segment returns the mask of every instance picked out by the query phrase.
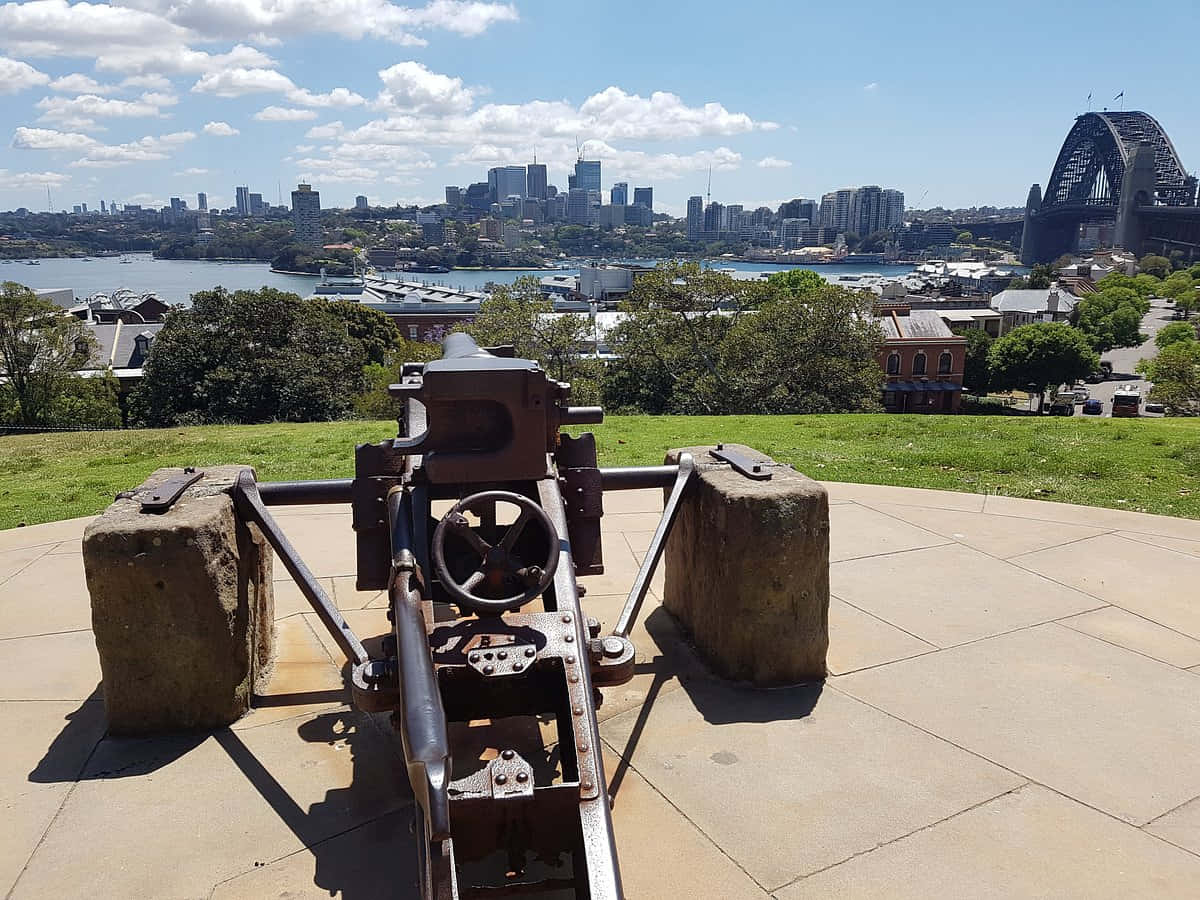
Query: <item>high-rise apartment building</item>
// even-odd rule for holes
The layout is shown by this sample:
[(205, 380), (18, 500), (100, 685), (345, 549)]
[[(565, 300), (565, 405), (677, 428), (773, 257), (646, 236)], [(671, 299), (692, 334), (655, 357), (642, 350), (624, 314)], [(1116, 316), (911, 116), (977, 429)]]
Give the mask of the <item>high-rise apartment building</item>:
[(207, 200), (207, 196), (205, 192), (197, 192), (197, 208), (201, 211), (208, 211)]
[(487, 182), (471, 183), (464, 193), (464, 202), (467, 207), (484, 212), (490, 208), (490, 186)]
[(851, 213), (851, 207), (855, 193), (854, 189), (846, 188), (823, 195), (820, 208), (820, 224), (825, 227), (834, 229), (839, 232), (846, 232), (849, 228)]
[(722, 230), (724, 207), (718, 202), (711, 202), (705, 207), (703, 217), (703, 240), (716, 240)]
[(882, 189), (876, 185), (866, 185), (853, 192), (848, 230), (864, 237), (880, 230), (880, 226), (882, 207)]
[(239, 216), (250, 216), (250, 202), (249, 198), (250, 194), (248, 186), (239, 186), (235, 188), (236, 198), (235, 204), (237, 212)]
[(652, 211), (653, 209), (653, 187), (635, 187), (633, 194), (633, 205), (641, 205)]
[(445, 203), (454, 208), (459, 208), (464, 204), (465, 196), (463, 189), (457, 186), (445, 186)]
[(574, 186), (583, 190), (601, 191), (601, 160), (585, 160), (581, 158), (576, 161), (574, 174), (575, 182)]
[(543, 201), (547, 199), (547, 168), (545, 164), (538, 164), (534, 162), (526, 167), (526, 197)]
[(300, 183), (291, 194), (295, 242), (305, 245), (320, 248), (323, 244), (320, 216), (321, 212), (319, 192), (313, 190), (309, 184)]
[(265, 215), (265, 207), (261, 193), (251, 193), (248, 195), (249, 207), (249, 214), (254, 217), (261, 217)]
[(687, 234), (689, 240), (699, 240), (702, 235), (704, 223), (704, 197), (696, 195), (689, 198), (687, 205)]
[(355, 199), (355, 210), (367, 210), (369, 207), (367, 195), (357, 195)]
[(610, 193), (610, 201), (613, 206), (623, 206), (628, 205), (628, 184), (624, 182), (616, 182), (612, 187)]
[(590, 215), (589, 204), (589, 191), (579, 188), (572, 188), (568, 191), (566, 205), (566, 220), (568, 224), (583, 225), (589, 224)]
[(524, 166), (506, 166), (489, 169), (488, 178), (490, 201), (494, 203), (513, 195), (525, 198), (527, 187), (526, 170)]
[(882, 217), (882, 228), (888, 230), (898, 230), (904, 223), (904, 193), (894, 189), (885, 189), (882, 193), (883, 212)]

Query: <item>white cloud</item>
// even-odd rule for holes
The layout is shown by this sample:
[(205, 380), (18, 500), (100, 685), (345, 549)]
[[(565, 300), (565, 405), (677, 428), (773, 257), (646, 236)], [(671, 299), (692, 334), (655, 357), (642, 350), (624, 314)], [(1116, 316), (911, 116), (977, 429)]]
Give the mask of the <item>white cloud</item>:
[(178, 96), (172, 93), (149, 91), (141, 94), (141, 100), (146, 103), (161, 107), (166, 106), (172, 106), (178, 104), (179, 100)]
[(339, 119), (329, 123), (312, 127), (307, 131), (305, 136), (310, 139), (323, 140), (333, 138), (338, 136), (344, 132), (344, 128), (343, 124)]
[(867, 92), (872, 92), (876, 91), (879, 87), (879, 83), (874, 81), (864, 85), (863, 90)]
[(273, 69), (257, 68), (233, 68), (210, 72), (202, 76), (191, 89), (193, 93), (211, 93), (224, 98), (236, 98), (247, 94), (268, 92), (277, 93), (284, 93), (295, 90), (296, 86), (288, 77)]
[(12, 50), (35, 56), (63, 56), (86, 57), (95, 52), (95, 48), (134, 47), (150, 44), (177, 43), (182, 44), (189, 35), (187, 30), (169, 22), (151, 12), (103, 3), (78, 2), (70, 4), (63, 0), (34, 0), (26, 3), (8, 3), (0, 7), (0, 44)]
[(377, 73), (385, 86), (378, 99), (379, 106), (414, 112), (449, 112), (464, 111), (470, 108), (473, 101), (472, 92), (464, 86), (461, 79), (433, 72), (419, 62), (405, 61), (394, 65)]
[(189, 131), (178, 132), (157, 136), (146, 136), (136, 141), (112, 145), (105, 144), (85, 134), (20, 126), (15, 131), (11, 147), (18, 149), (69, 152), (79, 157), (69, 165), (76, 167), (107, 167), (139, 162), (157, 161), (168, 158), (173, 149), (194, 139), (196, 135)]
[(102, 85), (86, 74), (78, 73), (73, 73), (58, 78), (50, 82), (49, 86), (52, 90), (64, 93), (83, 94), (103, 94), (112, 92), (113, 88), (107, 85)]
[(120, 88), (140, 88), (158, 91), (165, 91), (171, 89), (171, 81), (166, 77), (157, 74), (132, 75), (122, 80)]
[(648, 98), (628, 93), (617, 87), (611, 86), (585, 100), (579, 111), (580, 115), (594, 123), (603, 133), (605, 139), (667, 140), (712, 135), (732, 135), (756, 130), (772, 130), (778, 126), (772, 122), (756, 122), (746, 113), (732, 113), (719, 103), (709, 102), (697, 107), (689, 107), (675, 94), (657, 90)]
[(771, 156), (767, 156), (757, 162), (758, 168), (787, 168), (793, 166), (790, 161)]
[(69, 181), (71, 176), (67, 174), (54, 172), (13, 172), (0, 168), (0, 190), (26, 190), (33, 186), (40, 189), (46, 185), (53, 187), (60, 187)]
[(27, 63), (6, 57), (0, 56), (0, 95), (7, 94), (13, 94), (32, 87), (43, 85), (50, 81), (49, 76), (39, 71)]
[(285, 108), (277, 106), (269, 106), (254, 114), (253, 118), (260, 121), (305, 121), (315, 119), (318, 115), (314, 110)]
[(129, 72), (136, 76), (151, 75), (193, 75), (228, 68), (257, 68), (273, 66), (275, 62), (271, 57), (256, 48), (239, 44), (227, 52), (212, 54), (179, 44), (163, 46), (151, 36), (139, 46), (106, 49), (97, 55), (95, 65), (98, 70)]
[(196, 176), (209, 174), (210, 170), (206, 168), (198, 167), (191, 167), (182, 170), (175, 173), (176, 176)]
[(67, 127), (87, 129), (96, 127), (96, 118), (135, 118), (156, 117), (160, 115), (159, 105), (146, 100), (130, 101), (104, 98), (90, 93), (73, 98), (57, 97), (46, 97), (36, 103), (35, 107), (43, 111), (39, 121), (58, 123)]
[(367, 101), (364, 97), (344, 87), (337, 87), (326, 93), (315, 93), (303, 88), (295, 88), (284, 95), (291, 102), (314, 107), (351, 107), (365, 105)]
[(204, 125), (202, 130), (207, 134), (220, 137), (227, 137), (234, 136), (240, 133), (239, 130), (223, 121), (210, 121)]

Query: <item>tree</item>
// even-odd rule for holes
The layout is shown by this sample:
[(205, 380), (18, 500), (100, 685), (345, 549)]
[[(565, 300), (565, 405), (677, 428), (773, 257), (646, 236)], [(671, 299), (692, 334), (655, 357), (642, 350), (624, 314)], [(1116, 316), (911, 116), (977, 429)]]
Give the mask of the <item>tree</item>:
[(892, 233), (886, 230), (879, 230), (869, 234), (861, 243), (859, 249), (863, 252), (882, 252), (885, 248), (886, 243), (892, 239)]
[(989, 367), (988, 356), (994, 340), (983, 328), (966, 328), (956, 332), (967, 339), (964, 369), (963, 386), (966, 391), (981, 396), (987, 393), (991, 385), (991, 375)]
[(1094, 349), (1103, 352), (1119, 347), (1137, 347), (1146, 340), (1146, 335), (1140, 332), (1141, 321), (1149, 309), (1149, 301), (1142, 299), (1133, 289), (1114, 287), (1084, 297), (1078, 304), (1073, 314), (1075, 323), (1086, 336)]
[(1056, 272), (1073, 264), (1075, 259), (1069, 254), (1063, 254), (1051, 263), (1051, 269)]
[(362, 382), (362, 348), (349, 334), (345, 320), (330, 310), (325, 299), (301, 300), (297, 295), (268, 288), (231, 293), (221, 288), (192, 295), (192, 307), (171, 310), (144, 366), (144, 377), (129, 399), (131, 420), (151, 426), (208, 423), (330, 420), (346, 416)]
[(1039, 413), (1047, 388), (1065, 383), (1072, 383), (1091, 374), (1099, 366), (1099, 355), (1092, 349), (1083, 333), (1065, 323), (1037, 323), (1018, 327), (994, 342), (988, 356), (994, 386), (1009, 389), (1031, 388), (1039, 397)]
[(1177, 415), (1200, 415), (1200, 340), (1170, 342), (1152, 359), (1139, 361), (1136, 369), (1154, 383), (1149, 398), (1163, 403), (1170, 414)]
[(1197, 330), (1191, 323), (1179, 322), (1164, 326), (1157, 334), (1155, 338), (1156, 347), (1160, 350), (1172, 344), (1179, 342), (1197, 341)]
[(49, 423), (52, 409), (74, 372), (87, 364), (95, 348), (95, 342), (90, 331), (82, 321), (66, 313), (54, 303), (41, 299), (30, 289), (17, 283), (9, 281), (0, 286), (0, 364), (6, 377), (5, 389), (10, 395), (14, 413), (23, 425), (31, 426)]
[(362, 349), (357, 363), (361, 366), (371, 364), (384, 365), (393, 353), (403, 347), (405, 343), (398, 328), (392, 319), (384, 313), (363, 304), (347, 301), (327, 301), (327, 309), (344, 322), (349, 335)]
[(1160, 255), (1146, 254), (1138, 263), (1139, 271), (1160, 278), (1165, 278), (1171, 271), (1171, 264), (1169, 259)]
[(962, 244), (969, 244), (975, 240), (973, 233), (968, 230), (965, 230), (958, 233), (956, 237), (956, 242)]
[(790, 280), (801, 285), (799, 290), (781, 287), (789, 279), (769, 280), (770, 294), (757, 308), (744, 314), (728, 331), (720, 348), (719, 368), (725, 388), (724, 411), (741, 413), (788, 414), (878, 411), (882, 377), (876, 355), (883, 334), (872, 318), (873, 299), (869, 294), (829, 284), (818, 278)]
[(391, 396), (389, 389), (390, 385), (400, 383), (403, 364), (410, 362), (427, 362), (441, 357), (441, 345), (419, 341), (408, 341), (401, 338), (385, 362), (368, 364), (363, 371), (364, 390), (353, 399), (354, 414), (367, 419), (380, 419), (399, 418), (402, 401)]

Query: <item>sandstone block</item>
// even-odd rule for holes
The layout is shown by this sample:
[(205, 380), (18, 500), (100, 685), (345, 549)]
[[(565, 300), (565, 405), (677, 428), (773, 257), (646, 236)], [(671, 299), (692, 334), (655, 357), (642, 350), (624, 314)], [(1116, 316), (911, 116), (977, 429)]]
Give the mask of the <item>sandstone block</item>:
[(828, 642), (829, 571), (829, 518), (827, 493), (822, 485), (745, 445), (726, 444), (725, 449), (738, 451), (769, 468), (771, 480), (755, 482), (708, 455), (708, 446), (670, 450), (666, 462), (674, 465), (683, 451), (693, 454), (698, 470), (687, 492), (666, 547), (665, 594), (662, 604), (679, 620), (711, 667), (721, 676), (764, 686), (791, 684), (825, 677)]
[[(93, 629), (101, 662), (104, 698), (110, 733), (137, 734), (219, 727), (237, 720), (249, 709), (254, 690), (267, 682), (274, 649), (272, 577), (272, 551), (257, 527), (238, 520), (230, 491), (243, 466), (214, 466), (165, 513), (141, 513), (138, 499), (118, 499), (86, 529), (83, 542), (85, 572), (92, 605)], [(142, 487), (154, 486), (181, 469), (157, 470)]]

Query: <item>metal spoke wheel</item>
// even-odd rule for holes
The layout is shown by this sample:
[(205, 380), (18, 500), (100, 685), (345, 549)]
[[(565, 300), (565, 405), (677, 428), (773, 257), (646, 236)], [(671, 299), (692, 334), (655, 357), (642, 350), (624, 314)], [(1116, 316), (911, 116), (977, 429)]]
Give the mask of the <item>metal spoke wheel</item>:
[[(556, 529), (546, 513), (532, 500), (522, 495), (504, 491), (486, 491), (463, 498), (439, 521), (434, 533), (431, 547), (434, 570), (445, 591), (463, 608), (481, 614), (495, 614), (516, 609), (538, 596), (550, 586), (559, 560), (560, 547)], [(481, 517), (493, 515), (496, 503), (509, 503), (519, 508), (519, 515), (495, 544), (491, 544), (471, 525), (465, 513), (472, 512)], [(446, 540), (453, 533), (480, 559), (470, 574), (460, 581), (452, 575), (447, 561)], [(515, 552), (516, 544), (532, 523), (541, 534), (545, 548), (543, 559), (528, 563)]]

